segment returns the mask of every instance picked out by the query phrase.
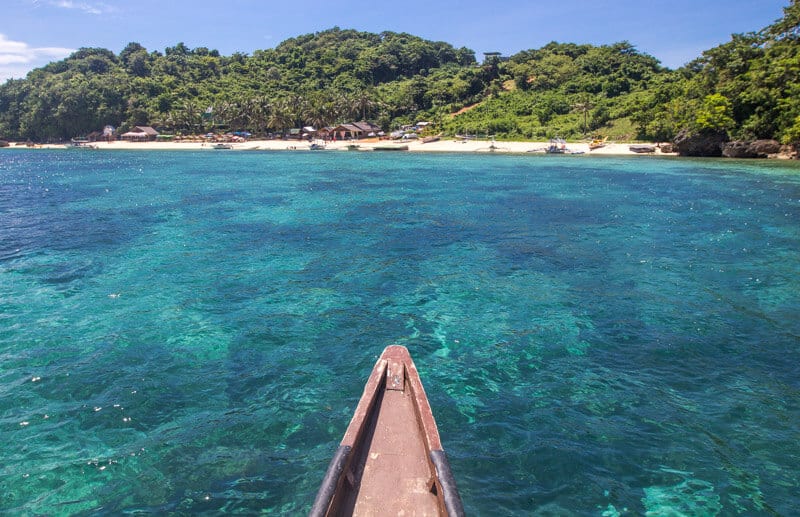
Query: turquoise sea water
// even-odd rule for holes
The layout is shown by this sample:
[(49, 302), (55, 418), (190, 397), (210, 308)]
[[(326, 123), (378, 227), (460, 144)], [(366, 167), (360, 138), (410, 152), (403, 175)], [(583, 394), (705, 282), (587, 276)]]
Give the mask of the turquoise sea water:
[(270, 513), (300, 515), (307, 511), (378, 354), (389, 343), (408, 345), (419, 369), (469, 515), (792, 515), (800, 506), (800, 167), (787, 163), (620, 158), (352, 153), (0, 151), (0, 513), (30, 515)]

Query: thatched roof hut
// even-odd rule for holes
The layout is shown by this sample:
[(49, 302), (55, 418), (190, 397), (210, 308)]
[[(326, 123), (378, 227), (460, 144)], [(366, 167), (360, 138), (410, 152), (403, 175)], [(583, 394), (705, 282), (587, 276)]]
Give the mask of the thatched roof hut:
[(151, 141), (156, 139), (159, 133), (153, 128), (149, 126), (135, 126), (132, 130), (121, 135), (121, 138), (125, 140), (140, 141)]

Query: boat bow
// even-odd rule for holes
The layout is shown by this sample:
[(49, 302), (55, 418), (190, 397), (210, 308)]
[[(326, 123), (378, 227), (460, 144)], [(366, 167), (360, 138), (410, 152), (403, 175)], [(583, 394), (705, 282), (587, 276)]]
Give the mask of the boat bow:
[(310, 514), (314, 517), (333, 515), (385, 515), (394, 514), (460, 516), (464, 515), (462, 503), (444, 451), (430, 406), (413, 360), (405, 347), (395, 345), (386, 348), (376, 364), (367, 382), (362, 396), (340, 445), (330, 463)]

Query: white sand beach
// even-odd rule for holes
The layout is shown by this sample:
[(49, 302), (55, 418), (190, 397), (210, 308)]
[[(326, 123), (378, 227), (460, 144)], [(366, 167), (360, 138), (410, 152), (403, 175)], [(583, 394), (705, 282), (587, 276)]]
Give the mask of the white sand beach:
[[(407, 146), (409, 152), (489, 153), (543, 153), (548, 146), (549, 142), (507, 142), (479, 140), (463, 140), (443, 139), (434, 142), (424, 143), (420, 140), (397, 141), (365, 139), (357, 141), (346, 141), (328, 142), (323, 145), (323, 150), (348, 150), (355, 145), (359, 151), (370, 151), (378, 147), (396, 147)], [(214, 143), (188, 142), (142, 142), (115, 141), (111, 142), (91, 142), (91, 147), (98, 150), (214, 150)], [(286, 140), (250, 140), (250, 141), (228, 144), (231, 151), (258, 150), (309, 150), (310, 143), (306, 141)], [(589, 144), (585, 142), (566, 143), (567, 153), (594, 155), (632, 155), (637, 154), (629, 149), (629, 143), (609, 143), (599, 149), (589, 150)], [(55, 144), (36, 145), (36, 148), (55, 149), (66, 149), (65, 145)], [(656, 147), (655, 154), (665, 155), (674, 153), (662, 153), (660, 148)]]

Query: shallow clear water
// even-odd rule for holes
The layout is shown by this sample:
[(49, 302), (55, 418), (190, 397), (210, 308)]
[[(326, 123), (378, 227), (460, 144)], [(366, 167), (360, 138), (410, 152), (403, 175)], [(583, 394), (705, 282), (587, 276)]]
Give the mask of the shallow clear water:
[(420, 371), (469, 515), (635, 515), (792, 514), (800, 505), (800, 173), (797, 164), (624, 158), (317, 153), (127, 152), (8, 151), (0, 153), (0, 514), (247, 513), (303, 514), (307, 510), (379, 352), (393, 342), (408, 346)]

